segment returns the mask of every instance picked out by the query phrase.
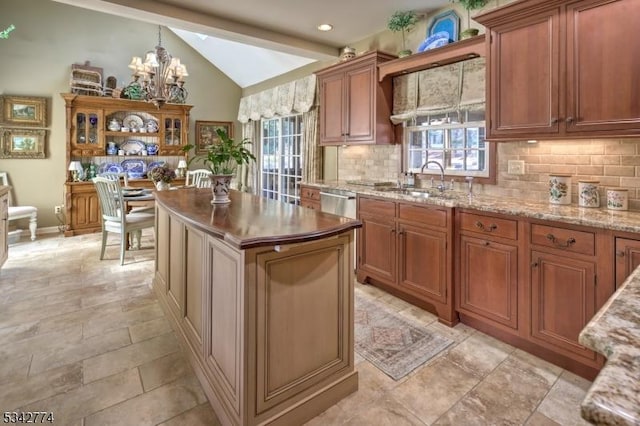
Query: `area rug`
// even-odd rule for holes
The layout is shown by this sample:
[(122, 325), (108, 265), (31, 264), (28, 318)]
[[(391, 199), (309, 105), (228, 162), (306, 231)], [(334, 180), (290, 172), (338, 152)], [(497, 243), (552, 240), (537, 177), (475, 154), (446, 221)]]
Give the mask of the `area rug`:
[(400, 379), (435, 356), (454, 342), (450, 339), (436, 334), (428, 330), (422, 325), (400, 315), (374, 299), (357, 293), (355, 300), (355, 351), (396, 381)]

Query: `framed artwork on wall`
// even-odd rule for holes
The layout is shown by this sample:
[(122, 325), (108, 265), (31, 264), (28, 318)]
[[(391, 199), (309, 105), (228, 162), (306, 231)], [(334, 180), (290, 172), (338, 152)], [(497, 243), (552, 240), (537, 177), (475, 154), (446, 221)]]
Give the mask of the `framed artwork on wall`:
[(47, 127), (47, 98), (43, 97), (8, 96), (4, 94), (1, 98), (0, 107), (2, 110), (1, 119), (3, 124), (21, 126)]
[(195, 129), (196, 135), (196, 142), (195, 150), (196, 154), (201, 154), (206, 153), (206, 147), (215, 143), (219, 140), (217, 133), (218, 128), (224, 130), (230, 138), (233, 138), (233, 122), (228, 121), (196, 121), (196, 125)]
[(46, 130), (42, 129), (6, 128), (1, 128), (0, 158), (25, 159), (41, 159), (45, 157)]

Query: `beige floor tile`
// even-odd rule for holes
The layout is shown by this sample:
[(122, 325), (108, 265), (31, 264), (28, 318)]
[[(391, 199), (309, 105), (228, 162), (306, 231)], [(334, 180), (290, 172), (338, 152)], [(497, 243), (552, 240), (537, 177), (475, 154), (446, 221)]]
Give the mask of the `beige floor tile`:
[(127, 425), (155, 425), (168, 420), (207, 401), (203, 391), (194, 375), (187, 375), (173, 382), (164, 385), (155, 389), (86, 417), (84, 426), (91, 426), (98, 425), (105, 426), (114, 425), (121, 426), (125, 421)]
[(87, 338), (100, 335), (108, 331), (141, 323), (158, 318), (165, 318), (158, 301), (156, 303), (146, 305), (136, 309), (111, 313), (91, 319), (83, 325), (83, 337)]
[(304, 424), (306, 426), (321, 426), (336, 425), (340, 425), (347, 421), (354, 415), (354, 411), (346, 412), (337, 404), (331, 407), (309, 421)]
[(73, 299), (35, 309), (30, 308), (15, 312), (3, 312), (3, 314), (0, 318), (0, 328), (14, 326), (29, 322), (37, 321), (65, 313), (76, 311), (81, 309), (81, 302), (79, 298)]
[(33, 322), (28, 322), (23, 324), (6, 327), (0, 329), (0, 347), (9, 344), (14, 344), (24, 339), (31, 338), (37, 335), (40, 329), (39, 322), (35, 321)]
[[(529, 426), (562, 426), (560, 424), (550, 419), (542, 414), (538, 411), (535, 411), (524, 425)], [(567, 423), (563, 426), (569, 426)]]
[(462, 323), (458, 323), (455, 327), (450, 327), (439, 322), (435, 321), (427, 326), (427, 329), (434, 332), (439, 335), (447, 337), (453, 340), (458, 343), (463, 341), (478, 331)]
[(491, 372), (511, 354), (516, 348), (484, 334), (480, 333), (475, 333), (448, 351), (445, 357), (450, 361), (458, 365), (469, 373), (481, 376), (485, 376)]
[(337, 405), (346, 413), (352, 412), (360, 407), (380, 398), (389, 390), (398, 385), (395, 381), (367, 361), (359, 363), (357, 367), (359, 384), (357, 392), (353, 393), (342, 400)]
[(158, 425), (159, 426), (221, 426), (221, 422), (220, 422), (208, 401), (191, 409), (169, 420)]
[(517, 367), (527, 372), (537, 376), (546, 383), (550, 385), (553, 385), (562, 373), (563, 369), (537, 357), (519, 349), (516, 349), (510, 356), (510, 361), (513, 361)]
[(94, 296), (82, 297), (80, 301), (81, 305), (83, 308), (102, 304), (117, 301), (122, 301), (143, 295), (149, 294), (151, 291), (147, 284), (142, 284), (134, 286), (128, 287), (123, 289), (105, 294)]
[(351, 419), (344, 423), (346, 425), (360, 426), (365, 425), (390, 426), (423, 426), (426, 424), (422, 422), (400, 404), (395, 399), (391, 394), (386, 394), (385, 396), (375, 401), (367, 407), (361, 407)]
[(163, 335), (137, 343), (91, 358), (84, 360), (83, 365), (85, 384), (110, 375), (139, 366), (145, 363), (162, 357), (180, 349), (176, 337), (173, 333), (168, 333)]
[(129, 332), (125, 327), (120, 329), (107, 332), (101, 335), (90, 338), (86, 338), (74, 344), (69, 344), (62, 348), (52, 351), (43, 351), (34, 353), (30, 371), (30, 375), (36, 374), (49, 369), (76, 362), (124, 347), (131, 343)]
[(424, 423), (430, 424), (452, 407), (475, 386), (480, 382), (481, 377), (472, 374), (443, 357), (431, 364), (420, 369), (417, 373), (404, 383), (392, 390), (395, 399)]
[[(61, 394), (21, 407), (23, 411), (28, 411), (46, 408), (48, 410), (53, 412), (56, 419), (56, 424), (65, 425), (106, 408), (131, 399), (142, 393), (142, 389), (137, 369), (131, 369), (81, 387), (73, 389), (65, 394)], [(137, 423), (128, 423), (126, 418), (116, 417), (120, 421), (119, 425), (132, 425)]]
[(554, 421), (563, 425), (588, 425), (589, 423), (582, 419), (580, 412), (580, 405), (584, 398), (591, 384), (590, 382), (571, 373), (564, 371), (553, 386), (545, 399), (538, 408), (538, 411)]
[[(79, 363), (68, 365), (33, 376), (6, 383), (0, 386), (0, 407), (4, 411), (13, 410), (30, 403), (37, 401), (59, 394), (63, 394), (72, 390), (78, 388), (82, 385), (82, 365)], [(43, 405), (40, 407), (42, 410), (49, 409)]]
[(82, 340), (82, 328), (81, 324), (71, 324), (66, 328), (46, 333), (38, 334), (32, 337), (8, 344), (0, 346), (0, 357), (12, 355), (13, 356), (19, 356), (47, 352), (53, 352), (62, 350), (68, 346), (78, 343)]
[(27, 378), (31, 362), (32, 356), (31, 354), (20, 356), (0, 357), (0, 387), (3, 383), (21, 380)]
[(139, 367), (140, 374), (145, 392), (146, 392), (162, 385), (173, 381), (187, 374), (193, 374), (193, 371), (181, 350), (144, 364)]
[(399, 313), (404, 316), (417, 321), (425, 326), (437, 321), (437, 316), (416, 306), (411, 306), (408, 308), (400, 311)]
[(170, 332), (171, 330), (171, 326), (164, 316), (147, 321), (132, 325), (129, 328), (130, 335), (133, 343), (135, 343)]

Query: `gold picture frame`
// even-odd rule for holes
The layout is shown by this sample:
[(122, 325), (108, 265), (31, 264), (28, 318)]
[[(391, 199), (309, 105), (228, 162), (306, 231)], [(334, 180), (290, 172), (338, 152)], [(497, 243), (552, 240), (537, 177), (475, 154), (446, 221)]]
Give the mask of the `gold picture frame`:
[(196, 133), (196, 143), (195, 150), (196, 154), (203, 154), (207, 151), (206, 146), (214, 144), (219, 140), (216, 131), (220, 128), (226, 131), (227, 135), (231, 138), (233, 138), (233, 122), (229, 121), (196, 121), (196, 125), (195, 129)]
[(0, 107), (2, 111), (1, 118), (3, 124), (21, 126), (47, 127), (47, 98), (42, 97), (10, 96), (4, 95), (1, 97)]
[(41, 159), (46, 158), (45, 150), (47, 131), (43, 129), (5, 128), (1, 128), (0, 158), (25, 159)]

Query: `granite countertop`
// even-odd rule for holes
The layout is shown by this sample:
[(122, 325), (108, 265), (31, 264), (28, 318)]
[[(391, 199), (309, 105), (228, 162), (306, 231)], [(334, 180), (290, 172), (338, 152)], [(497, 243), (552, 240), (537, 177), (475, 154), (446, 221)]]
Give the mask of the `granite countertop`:
[(444, 198), (434, 197), (428, 198), (409, 195), (362, 185), (349, 184), (343, 181), (302, 182), (302, 183), (319, 188), (331, 188), (351, 191), (359, 194), (449, 207), (474, 209), (481, 211), (519, 216), (612, 230), (640, 233), (640, 212), (607, 210), (606, 207), (596, 208), (587, 208), (574, 205), (554, 205), (544, 202), (527, 201), (522, 199), (481, 195), (468, 196), (466, 192), (456, 191), (445, 191)]
[(362, 226), (360, 221), (313, 210), (232, 190), (229, 195), (232, 202), (222, 205), (211, 205), (212, 194), (210, 188), (199, 189), (195, 188), (183, 188), (175, 190), (155, 192), (156, 202), (187, 223), (215, 237), (223, 240), (235, 248), (244, 249), (255, 247), (297, 243), (330, 237)]
[(602, 354), (607, 358), (607, 362), (591, 386), (581, 406), (583, 418), (595, 424), (618, 425), (640, 425), (640, 268), (637, 268), (592, 319), (578, 336), (581, 344)]

